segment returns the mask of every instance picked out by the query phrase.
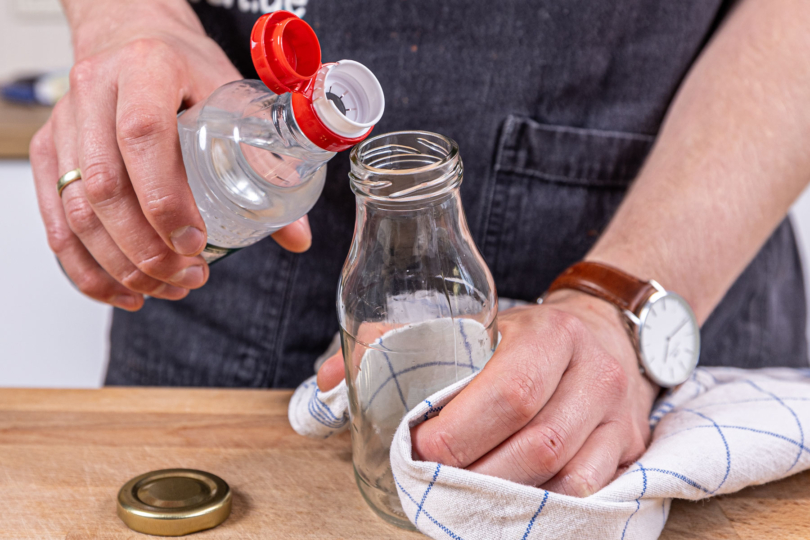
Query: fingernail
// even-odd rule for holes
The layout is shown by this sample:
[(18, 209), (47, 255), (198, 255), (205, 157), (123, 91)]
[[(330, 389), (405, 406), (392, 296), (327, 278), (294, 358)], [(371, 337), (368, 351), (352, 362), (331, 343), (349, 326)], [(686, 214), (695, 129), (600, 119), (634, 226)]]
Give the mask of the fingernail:
[(164, 283), (163, 283), (153, 291), (150, 295), (153, 297), (165, 297), (177, 298), (182, 296), (188, 293), (188, 289), (184, 288), (177, 287)]
[(170, 278), (169, 281), (176, 286), (189, 289), (200, 287), (204, 282), (205, 276), (204, 271), (202, 266), (199, 265), (195, 266), (191, 266), (179, 272)]
[(200, 251), (205, 245), (206, 238), (202, 231), (192, 226), (184, 226), (173, 231), (169, 237), (176, 252), (182, 255), (193, 255)]
[(136, 308), (138, 304), (138, 299), (130, 295), (122, 294), (124, 295), (117, 295), (111, 299), (110, 303), (122, 309), (131, 310)]
[(588, 476), (584, 476), (579, 474), (571, 474), (566, 476), (563, 480), (567, 485), (565, 491), (569, 494), (581, 498), (587, 497), (597, 492), (599, 488), (594, 479)]

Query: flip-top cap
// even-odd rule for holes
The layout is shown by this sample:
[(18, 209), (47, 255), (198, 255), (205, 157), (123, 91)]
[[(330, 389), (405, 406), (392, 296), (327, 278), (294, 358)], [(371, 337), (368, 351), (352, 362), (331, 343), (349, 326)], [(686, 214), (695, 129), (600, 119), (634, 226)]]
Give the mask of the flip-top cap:
[(276, 11), (260, 17), (254, 25), (251, 35), (251, 53), (254, 65), (260, 78), (269, 89), (277, 94), (299, 91), (305, 88), (316, 75), (321, 67), (321, 50), (316, 34), (310, 26), (292, 13), (285, 11)]
[(251, 55), (258, 75), (268, 88), (276, 94), (291, 93), (294, 117), (303, 134), (313, 143), (323, 149), (337, 152), (348, 148), (365, 139), (382, 115), (384, 108), (384, 96), (381, 86), (372, 72), (359, 63), (348, 60), (322, 65), (320, 45), (312, 28), (294, 14), (286, 11), (277, 11), (261, 16), (255, 24), (251, 36)]

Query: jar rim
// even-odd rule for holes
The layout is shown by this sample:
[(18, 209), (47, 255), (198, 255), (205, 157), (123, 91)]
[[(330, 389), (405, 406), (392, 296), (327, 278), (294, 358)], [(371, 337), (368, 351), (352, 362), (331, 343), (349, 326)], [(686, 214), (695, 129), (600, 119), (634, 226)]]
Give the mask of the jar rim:
[(378, 201), (405, 202), (431, 199), (458, 187), (461, 181), (463, 168), (457, 143), (446, 136), (422, 130), (407, 130), (382, 134), (364, 141), (353, 148), (350, 155), (351, 165), (350, 179), (353, 191), (359, 196), (368, 197)]
[[(405, 130), (401, 131), (390, 132), (371, 137), (356, 145), (351, 151), (351, 162), (374, 173), (379, 173), (388, 175), (409, 174), (424, 172), (439, 168), (457, 158), (459, 151), (457, 143), (452, 139), (441, 134), (420, 130)], [(370, 147), (383, 139), (407, 136), (418, 136), (416, 141), (421, 141), (423, 145), (444, 154), (439, 160), (421, 167), (397, 169), (378, 167), (362, 162), (366, 157)], [(434, 139), (446, 143), (448, 149), (443, 149), (438, 145), (429, 140)]]

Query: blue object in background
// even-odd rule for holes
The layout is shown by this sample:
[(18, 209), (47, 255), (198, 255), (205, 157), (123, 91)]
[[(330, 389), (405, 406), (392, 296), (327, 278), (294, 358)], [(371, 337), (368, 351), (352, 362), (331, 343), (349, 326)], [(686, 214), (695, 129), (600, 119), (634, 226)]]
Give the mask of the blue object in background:
[(34, 89), (35, 77), (19, 79), (4, 85), (0, 89), (0, 94), (5, 100), (18, 103), (33, 104), (37, 103)]
[(0, 96), (7, 101), (21, 104), (53, 106), (66, 93), (69, 87), (68, 76), (68, 71), (60, 70), (35, 76), (24, 77), (0, 86)]

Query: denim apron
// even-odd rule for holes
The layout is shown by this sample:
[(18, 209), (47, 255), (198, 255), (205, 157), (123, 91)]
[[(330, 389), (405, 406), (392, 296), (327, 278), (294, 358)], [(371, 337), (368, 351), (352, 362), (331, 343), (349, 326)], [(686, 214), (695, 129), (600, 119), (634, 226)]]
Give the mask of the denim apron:
[[(729, 8), (722, 0), (680, 0), (674, 3), (643, 0), (441, 0), (199, 0), (192, 4), (210, 35), (217, 40), (246, 77), (255, 77), (248, 50), (248, 34), (261, 9), (295, 9), (318, 32), (325, 62), (348, 58), (366, 64), (378, 77), (386, 94), (386, 111), (374, 133), (418, 128), (446, 135), (458, 141), (465, 166), (462, 199), (473, 236), (492, 271), (500, 296), (529, 300), (540, 295), (559, 272), (583, 257), (609, 222), (651, 148), (679, 84)], [(312, 248), (304, 254), (287, 253), (268, 238), (212, 266), (209, 283), (179, 302), (150, 299), (138, 313), (115, 310), (107, 384), (144, 385), (294, 387), (313, 372), (313, 360), (326, 349), (338, 328), (335, 301), (339, 275), (351, 242), (354, 222), (354, 197), (348, 186), (348, 151), (330, 161), (324, 194), (309, 215), (313, 236)], [(749, 367), (807, 365), (805, 298), (800, 263), (790, 222), (783, 222), (702, 327), (702, 364)]]

